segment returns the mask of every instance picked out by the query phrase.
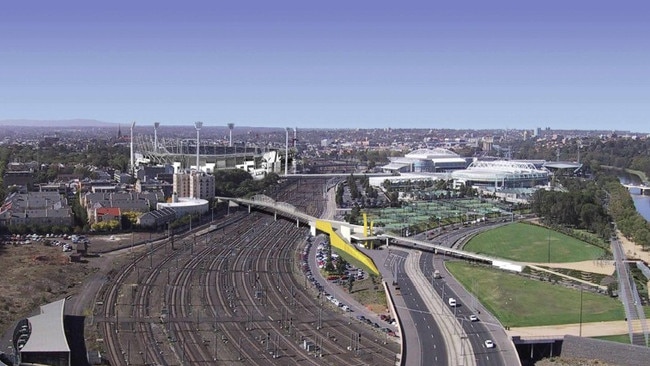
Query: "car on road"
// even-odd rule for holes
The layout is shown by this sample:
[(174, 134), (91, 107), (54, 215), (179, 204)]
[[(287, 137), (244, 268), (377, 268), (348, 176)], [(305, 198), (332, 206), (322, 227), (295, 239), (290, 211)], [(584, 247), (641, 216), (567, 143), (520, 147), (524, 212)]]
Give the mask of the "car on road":
[(491, 339), (490, 341), (489, 338), (487, 341), (486, 339), (484, 343), (486, 348), (494, 348), (495, 346)]
[(469, 320), (472, 322), (475, 322), (479, 320), (477, 316), (477, 315), (472, 314), (472, 315), (469, 316)]

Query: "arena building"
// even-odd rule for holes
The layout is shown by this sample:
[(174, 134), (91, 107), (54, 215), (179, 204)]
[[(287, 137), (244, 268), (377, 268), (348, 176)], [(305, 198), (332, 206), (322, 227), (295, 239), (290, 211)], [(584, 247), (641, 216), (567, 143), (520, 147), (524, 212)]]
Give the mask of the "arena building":
[(164, 208), (169, 208), (173, 210), (176, 214), (177, 218), (184, 216), (188, 214), (203, 214), (209, 211), (209, 201), (204, 199), (199, 199), (183, 197), (178, 197), (175, 192), (172, 196), (172, 202), (166, 203), (157, 203), (157, 209), (160, 210)]
[(466, 168), (468, 164), (468, 160), (449, 150), (440, 148), (433, 149), (421, 149), (415, 150), (407, 154), (403, 157), (390, 157), (390, 163), (382, 167), (383, 171), (388, 173), (433, 173), (448, 172)]
[(454, 188), (458, 188), (462, 185), (483, 188), (490, 187), (495, 190), (500, 190), (510, 188), (530, 188), (548, 184), (550, 173), (548, 170), (536, 167), (533, 163), (524, 161), (516, 161), (499, 160), (495, 161), (475, 161), (468, 166), (467, 169), (454, 171), (450, 174), (454, 182)]
[(14, 331), (13, 342), (14, 349), (18, 358), (18, 364), (30, 364), (64, 366), (71, 366), (71, 351), (68, 343), (67, 334), (64, 324), (64, 313), (65, 299), (57, 301), (40, 307), (40, 314), (21, 320)]

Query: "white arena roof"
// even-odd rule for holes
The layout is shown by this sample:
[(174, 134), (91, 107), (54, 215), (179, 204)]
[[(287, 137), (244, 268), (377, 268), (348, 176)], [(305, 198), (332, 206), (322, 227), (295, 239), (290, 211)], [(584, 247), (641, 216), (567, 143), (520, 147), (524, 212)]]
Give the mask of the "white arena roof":
[(180, 197), (182, 198), (178, 198), (178, 202), (165, 202), (157, 203), (157, 208), (159, 209), (165, 207), (173, 208), (176, 207), (193, 207), (197, 206), (206, 205), (209, 203), (207, 200), (203, 199)]
[(410, 158), (428, 160), (433, 160), (455, 158), (459, 158), (461, 156), (449, 150), (441, 148), (436, 148), (434, 149), (418, 149), (411, 152), (405, 155), (405, 157)]
[(476, 161), (469, 165), (467, 169), (455, 171), (451, 173), (454, 180), (468, 181), (485, 180), (500, 180), (504, 179), (508, 180), (537, 179), (547, 178), (550, 173), (546, 170), (541, 170), (536, 168), (532, 163), (517, 161), (510, 161), (500, 160), (498, 161)]
[(65, 334), (63, 322), (65, 299), (60, 300), (40, 307), (41, 314), (28, 318), (32, 330), (28, 340), (20, 351), (21, 353), (30, 352), (71, 352)]

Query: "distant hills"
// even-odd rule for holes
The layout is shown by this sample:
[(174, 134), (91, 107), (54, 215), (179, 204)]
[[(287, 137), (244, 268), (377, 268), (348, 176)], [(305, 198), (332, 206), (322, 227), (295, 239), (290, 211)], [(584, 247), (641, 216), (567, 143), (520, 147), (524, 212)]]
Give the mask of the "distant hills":
[(90, 119), (81, 119), (59, 120), (39, 120), (17, 119), (12, 119), (8, 120), (0, 120), (0, 126), (9, 126), (32, 127), (50, 127), (63, 128), (86, 127), (116, 127), (117, 123), (99, 121)]

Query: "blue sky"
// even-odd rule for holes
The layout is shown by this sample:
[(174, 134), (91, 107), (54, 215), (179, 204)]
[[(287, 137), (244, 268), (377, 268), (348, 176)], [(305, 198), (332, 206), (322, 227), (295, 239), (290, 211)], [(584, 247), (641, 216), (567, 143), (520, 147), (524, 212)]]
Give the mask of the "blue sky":
[(240, 126), (354, 127), (495, 128), (619, 129), (650, 133), (650, 6), (641, 1), (393, 1), (119, 1), (46, 1), (7, 1), (0, 15), (0, 119), (56, 119), (87, 118), (124, 123), (134, 120), (140, 123), (190, 124), (199, 119), (207, 125), (224, 125), (230, 121)]

